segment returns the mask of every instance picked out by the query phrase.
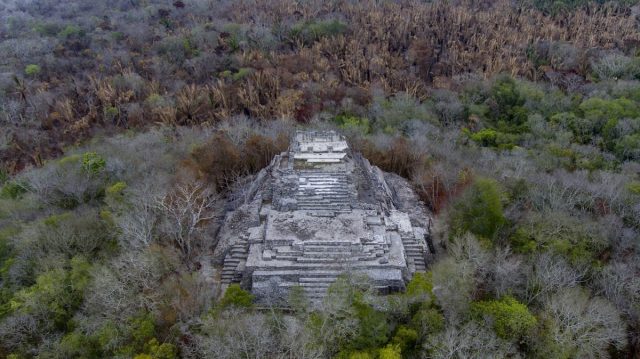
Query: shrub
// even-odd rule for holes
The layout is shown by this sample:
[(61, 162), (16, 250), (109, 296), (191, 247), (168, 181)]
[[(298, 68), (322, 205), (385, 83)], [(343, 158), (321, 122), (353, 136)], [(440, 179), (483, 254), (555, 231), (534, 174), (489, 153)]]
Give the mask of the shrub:
[(436, 333), (444, 330), (445, 326), (445, 319), (442, 313), (436, 309), (423, 306), (415, 313), (411, 319), (411, 327), (416, 329), (420, 337), (423, 338), (430, 334)]
[(104, 108), (104, 116), (105, 120), (111, 122), (115, 122), (119, 116), (120, 112), (118, 108), (114, 106), (108, 106)]
[(89, 271), (92, 266), (85, 260), (76, 256), (70, 262), (70, 269), (67, 271), (63, 269), (56, 269), (50, 270), (38, 276), (34, 285), (16, 292), (11, 302), (11, 307), (13, 311), (33, 312), (42, 312), (46, 313), (46, 317), (51, 320), (51, 324), (57, 329), (66, 329), (76, 309), (80, 306), (84, 294), (84, 290), (89, 283), (90, 277)]
[(629, 183), (628, 182), (627, 187), (628, 191), (636, 195), (640, 195), (640, 181), (634, 181)]
[(593, 264), (608, 247), (607, 239), (600, 233), (600, 226), (595, 222), (586, 218), (578, 218), (559, 212), (550, 212), (548, 213), (536, 214), (526, 218), (510, 239), (516, 250), (526, 253), (536, 250), (550, 250), (565, 257), (568, 261), (574, 264)]
[(34, 64), (30, 64), (26, 66), (24, 71), (27, 76), (34, 77), (41, 73), (41, 67), (38, 65)]
[(290, 36), (295, 39), (299, 39), (303, 41), (307, 44), (318, 40), (322, 38), (336, 36), (345, 33), (348, 27), (344, 24), (337, 20), (331, 20), (327, 21), (320, 21), (318, 22), (314, 21), (297, 24), (291, 28)]
[(74, 37), (82, 36), (85, 34), (84, 33), (80, 27), (73, 25), (68, 25), (58, 33), (58, 37), (59, 36), (64, 39), (68, 39)]
[(415, 350), (418, 343), (419, 336), (417, 330), (401, 325), (398, 328), (392, 340), (393, 346), (389, 345), (388, 344), (387, 348), (391, 348), (398, 352), (398, 354), (401, 352), (406, 354), (411, 353)]
[(452, 234), (455, 236), (461, 235), (468, 231), (484, 238), (491, 239), (495, 236), (499, 228), (503, 226), (506, 222), (503, 212), (502, 199), (502, 194), (499, 186), (497, 182), (493, 180), (484, 178), (479, 178), (453, 203), (450, 215)]
[(227, 289), (223, 297), (218, 304), (218, 308), (227, 308), (232, 307), (245, 308), (249, 308), (253, 306), (253, 302), (254, 296), (248, 292), (242, 289), (239, 284), (231, 284)]
[(101, 172), (105, 168), (106, 164), (106, 160), (96, 153), (94, 152), (87, 152), (82, 155), (82, 168), (85, 172), (90, 174), (95, 175)]
[(23, 183), (11, 181), (2, 186), (0, 190), (0, 198), (4, 198), (17, 199), (27, 192), (27, 185)]
[(517, 133), (524, 132), (526, 125), (528, 112), (524, 106), (526, 100), (519, 90), (515, 81), (510, 77), (505, 76), (497, 79), (491, 90), (491, 97), (489, 102), (493, 107), (493, 123), (501, 130), (508, 132), (513, 132)]
[(378, 350), (378, 358), (381, 359), (402, 359), (402, 351), (400, 347), (396, 345), (392, 345), (390, 344), (385, 347)]
[(615, 155), (622, 160), (640, 160), (640, 132), (635, 134), (625, 136), (618, 141), (615, 145), (614, 150)]
[(406, 294), (412, 296), (423, 296), (427, 297), (432, 296), (433, 285), (431, 275), (431, 273), (424, 273), (416, 272), (412, 278), (407, 285)]
[(611, 100), (607, 100), (595, 97), (583, 101), (579, 106), (582, 117), (589, 121), (595, 134), (599, 134), (602, 130), (608, 120), (617, 120), (625, 118), (636, 118), (640, 117), (640, 105), (631, 100), (623, 98)]
[(505, 133), (491, 129), (483, 129), (475, 133), (470, 134), (470, 138), (475, 142), (485, 147), (495, 147), (501, 149), (511, 149), (516, 146), (516, 144), (518, 141), (518, 136), (513, 134)]
[(124, 199), (124, 192), (127, 188), (127, 184), (121, 181), (113, 184), (114, 185), (108, 186), (105, 190), (105, 200), (109, 203), (113, 204), (122, 202)]
[(356, 350), (361, 350), (383, 346), (388, 340), (389, 329), (388, 319), (385, 313), (374, 308), (357, 297), (353, 304), (356, 313), (355, 317), (359, 322), (357, 334), (347, 343), (347, 346)]
[(335, 117), (334, 121), (339, 127), (347, 132), (362, 135), (367, 135), (370, 131), (370, 124), (368, 119), (360, 117), (344, 114)]
[(498, 300), (494, 300), (477, 302), (472, 304), (472, 312), (478, 319), (483, 318), (490, 321), (496, 334), (500, 337), (506, 339), (518, 339), (527, 335), (537, 325), (537, 320), (535, 316), (531, 314), (526, 305), (521, 303), (511, 296), (506, 296)]
[(406, 93), (398, 93), (388, 99), (378, 99), (373, 105), (372, 113), (374, 121), (373, 125), (379, 130), (389, 133), (394, 133), (398, 131), (404, 131), (406, 126), (410, 120), (428, 121), (434, 123), (438, 123), (437, 116), (424, 104), (417, 99)]

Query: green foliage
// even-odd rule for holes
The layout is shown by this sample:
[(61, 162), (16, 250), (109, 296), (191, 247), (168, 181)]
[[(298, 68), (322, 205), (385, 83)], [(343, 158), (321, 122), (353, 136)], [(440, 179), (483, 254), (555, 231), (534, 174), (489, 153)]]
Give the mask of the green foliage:
[(6, 226), (8, 227), (0, 229), (0, 320), (2, 318), (12, 311), (10, 302), (13, 296), (13, 291), (9, 285), (7, 275), (14, 261), (15, 249), (10, 242), (10, 238), (20, 232), (16, 227)]
[(481, 301), (472, 304), (472, 314), (478, 319), (482, 318), (487, 319), (492, 323), (494, 330), (499, 337), (507, 339), (518, 339), (528, 335), (537, 323), (536, 317), (530, 313), (526, 305), (517, 301), (516, 299), (510, 296), (505, 296), (499, 300)]
[(69, 333), (62, 338), (59, 348), (65, 357), (92, 358), (97, 358), (101, 356), (101, 354), (98, 346), (94, 339), (81, 333), (76, 331)]
[(410, 296), (415, 296), (428, 297), (432, 296), (433, 285), (431, 272), (427, 273), (416, 272), (411, 279), (407, 285), (406, 294)]
[(36, 23), (33, 29), (34, 31), (42, 36), (56, 36), (61, 30), (62, 29), (60, 25), (56, 23), (50, 23), (47, 22), (43, 23)]
[(640, 133), (636, 133), (631, 135), (627, 135), (623, 137), (616, 143), (614, 148), (614, 152), (619, 159), (624, 160), (640, 160)]
[[(579, 128), (577, 132), (582, 136), (589, 134), (591, 137), (601, 133), (608, 121), (613, 120), (615, 121), (626, 118), (636, 118), (640, 117), (640, 105), (634, 101), (623, 98), (610, 100), (594, 97), (583, 101), (579, 106), (580, 113), (586, 122), (575, 119), (576, 125), (573, 126)], [(578, 126), (581, 123), (585, 124)]]
[(529, 235), (528, 231), (523, 228), (517, 228), (514, 232), (509, 238), (510, 243), (513, 250), (518, 253), (524, 254), (528, 254), (532, 253), (536, 251), (538, 247), (536, 240)]
[(6, 183), (0, 189), (0, 198), (19, 199), (23, 194), (27, 192), (27, 185), (20, 182), (10, 181)]
[(154, 320), (150, 313), (144, 313), (136, 317), (130, 319), (131, 326), (131, 336), (132, 342), (135, 348), (143, 348), (150, 340), (154, 338), (156, 328)]
[(340, 355), (336, 358), (360, 359), (371, 359), (375, 358), (372, 355), (365, 351), (356, 351), (350, 353), (346, 355)]
[(521, 133), (527, 131), (526, 125), (528, 112), (524, 105), (526, 100), (520, 91), (516, 82), (510, 77), (503, 76), (497, 79), (491, 90), (491, 94), (490, 103), (493, 107), (493, 123), (499, 131), (515, 133)]
[(402, 359), (402, 352), (400, 347), (389, 344), (383, 348), (379, 349), (378, 354), (378, 358), (381, 359)]
[(90, 174), (95, 175), (103, 171), (106, 165), (106, 160), (95, 152), (87, 152), (82, 155), (82, 168), (85, 172)]
[(67, 212), (67, 213), (52, 215), (44, 219), (43, 222), (44, 225), (49, 227), (60, 228), (61, 224), (64, 222), (69, 221), (72, 217), (71, 213)]
[(461, 235), (468, 231), (483, 238), (492, 239), (500, 228), (507, 223), (503, 213), (502, 196), (501, 190), (497, 182), (493, 180), (484, 178), (478, 178), (474, 182), (453, 204), (450, 213), (450, 223), (453, 236)]
[(393, 346), (387, 346), (387, 348), (391, 348), (398, 354), (403, 353), (407, 354), (412, 353), (416, 350), (419, 343), (419, 336), (418, 332), (414, 329), (402, 325), (397, 328), (396, 332), (391, 341), (393, 344)]
[(84, 291), (90, 280), (90, 270), (91, 266), (84, 258), (76, 257), (70, 261), (70, 268), (66, 269), (61, 268), (50, 270), (38, 276), (34, 285), (16, 292), (10, 303), (11, 312), (19, 311), (30, 313), (45, 312), (54, 327), (60, 330), (65, 330), (70, 325), (69, 321), (82, 302)]
[(297, 313), (301, 314), (305, 314), (309, 309), (310, 303), (305, 294), (303, 287), (299, 286), (293, 286), (289, 291), (289, 298), (288, 302), (292, 309)]
[(538, 251), (550, 250), (564, 257), (572, 264), (597, 264), (597, 259), (608, 247), (608, 242), (600, 233), (598, 224), (586, 218), (575, 218), (563, 213), (555, 212), (551, 213), (537, 214), (531, 216), (518, 228), (510, 239), (516, 250), (526, 254)]
[(231, 284), (227, 289), (223, 297), (218, 304), (218, 307), (223, 309), (231, 307), (244, 308), (249, 308), (253, 306), (253, 302), (254, 296), (249, 293), (241, 288), (239, 284)]
[(234, 81), (238, 81), (246, 77), (252, 73), (253, 73), (253, 69), (252, 68), (248, 68), (244, 67), (246, 68), (240, 68), (236, 73), (232, 75), (232, 77)]
[(487, 147), (494, 147), (500, 149), (511, 149), (515, 147), (519, 139), (518, 135), (507, 133), (501, 132), (491, 128), (487, 128), (474, 133), (470, 133), (469, 135), (472, 140), (482, 146)]
[(368, 134), (371, 130), (369, 120), (366, 118), (354, 116), (352, 115), (342, 114), (334, 117), (334, 122), (342, 129), (348, 132), (364, 135)]
[(348, 28), (346, 24), (344, 24), (337, 20), (330, 20), (326, 21), (315, 21), (300, 23), (293, 26), (290, 31), (290, 36), (295, 39), (299, 39), (308, 44), (322, 38), (336, 36), (345, 33)]
[(436, 333), (445, 329), (445, 319), (442, 313), (435, 308), (424, 306), (422, 306), (413, 316), (410, 321), (411, 327), (415, 329), (421, 338), (423, 338), (430, 334)]
[(120, 200), (124, 199), (123, 198), (124, 192), (127, 188), (127, 184), (123, 181), (119, 181), (110, 186), (108, 186), (105, 190), (105, 195), (109, 198)]
[(388, 99), (375, 99), (378, 103), (373, 105), (375, 110), (373, 126), (377, 129), (392, 134), (406, 129), (407, 123), (411, 120), (416, 120), (434, 123), (438, 123), (437, 116), (431, 112), (427, 105), (419, 102), (418, 100), (406, 93), (398, 93)]
[(384, 313), (375, 309), (370, 305), (357, 298), (353, 304), (355, 311), (355, 318), (359, 321), (358, 332), (347, 344), (350, 348), (357, 350), (379, 347), (385, 344), (388, 339), (389, 329), (387, 318)]
[(629, 192), (635, 195), (640, 195), (640, 181), (634, 181), (629, 183), (628, 183), (626, 187)]
[(32, 77), (36, 77), (41, 71), (41, 67), (38, 65), (34, 64), (30, 64), (26, 66), (24, 71), (26, 75)]
[(77, 37), (84, 36), (84, 32), (80, 27), (73, 25), (68, 25), (58, 33), (58, 37), (59, 36), (64, 39), (68, 39), (73, 37)]
[(150, 358), (155, 359), (173, 359), (177, 358), (177, 348), (172, 344), (168, 343), (164, 343), (160, 344), (156, 338), (152, 338), (146, 345), (145, 348)]
[(114, 106), (106, 106), (104, 109), (104, 114), (105, 120), (112, 122), (116, 120), (119, 116), (120, 112), (118, 108)]

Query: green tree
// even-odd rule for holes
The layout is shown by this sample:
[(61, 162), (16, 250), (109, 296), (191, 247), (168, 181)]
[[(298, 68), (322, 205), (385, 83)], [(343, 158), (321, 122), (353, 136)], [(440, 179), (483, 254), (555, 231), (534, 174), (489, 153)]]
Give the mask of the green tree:
[(474, 182), (454, 203), (450, 214), (450, 222), (453, 236), (461, 235), (468, 231), (481, 237), (491, 239), (495, 236), (499, 228), (505, 224), (506, 220), (503, 213), (502, 194), (499, 186), (497, 182), (493, 180), (484, 178), (478, 178)]
[(537, 319), (529, 310), (525, 304), (521, 303), (511, 296), (505, 296), (499, 300), (481, 301), (472, 304), (472, 313), (476, 318), (488, 320), (493, 325), (493, 329), (499, 337), (506, 339), (518, 339), (527, 335), (537, 325)]
[(106, 164), (106, 160), (95, 152), (87, 152), (82, 155), (82, 169), (86, 172), (90, 174), (97, 174), (105, 168)]
[(35, 77), (40, 74), (41, 70), (41, 67), (38, 65), (34, 64), (30, 64), (26, 66), (24, 71), (26, 75), (31, 77)]
[(502, 76), (497, 79), (491, 90), (491, 102), (495, 104), (494, 109), (493, 123), (501, 132), (510, 132), (519, 133), (524, 131), (528, 117), (528, 111), (524, 106), (526, 99), (519, 90), (516, 82), (513, 78), (506, 76)]
[(239, 284), (231, 284), (227, 289), (223, 297), (220, 301), (218, 305), (219, 308), (237, 307), (242, 308), (249, 308), (253, 306), (253, 302), (254, 296), (249, 293), (241, 288)]

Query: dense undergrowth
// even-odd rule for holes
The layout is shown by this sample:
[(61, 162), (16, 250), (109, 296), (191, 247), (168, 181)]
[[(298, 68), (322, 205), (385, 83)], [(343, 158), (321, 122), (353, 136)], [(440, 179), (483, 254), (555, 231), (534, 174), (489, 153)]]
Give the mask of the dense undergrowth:
[[(469, 2), (301, 2), (275, 1), (209, 2), (113, 1), (107, 10), (100, 2), (29, 2), (0, 4), (0, 46), (5, 54), (0, 65), (0, 326), (0, 357), (23, 358), (177, 358), (401, 358), (529, 357), (544, 358), (636, 358), (640, 348), (640, 65), (635, 9), (624, 1), (595, 5), (579, 1)], [(234, 196), (240, 196), (247, 179), (287, 146), (289, 134), (298, 126), (340, 129), (373, 164), (407, 178), (434, 214), (437, 257), (427, 274), (414, 277), (405, 293), (379, 297), (357, 273), (349, 273), (334, 285), (322, 308), (312, 311), (301, 292), (292, 292), (289, 310), (253, 308), (251, 294), (232, 286), (221, 299), (206, 280), (217, 222)]]

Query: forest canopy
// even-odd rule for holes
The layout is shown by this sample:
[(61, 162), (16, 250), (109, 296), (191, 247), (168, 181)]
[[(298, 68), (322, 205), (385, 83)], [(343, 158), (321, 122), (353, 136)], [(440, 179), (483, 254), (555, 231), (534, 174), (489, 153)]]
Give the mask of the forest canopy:
[[(531, 0), (468, 1), (120, 0), (107, 1), (12, 0), (0, 2), (0, 357), (13, 358), (455, 358), (480, 357), (589, 358), (637, 358), (640, 350), (640, 12), (637, 1)], [(373, 164), (407, 179), (433, 214), (436, 257), (425, 273), (414, 276), (404, 292), (380, 296), (367, 279), (349, 272), (333, 284), (320, 308), (311, 306), (301, 291), (292, 290), (288, 308), (260, 308), (244, 288), (233, 285), (222, 295), (209, 280), (220, 264), (210, 260), (221, 219), (254, 175), (288, 146), (290, 135), (298, 128), (337, 129)]]

